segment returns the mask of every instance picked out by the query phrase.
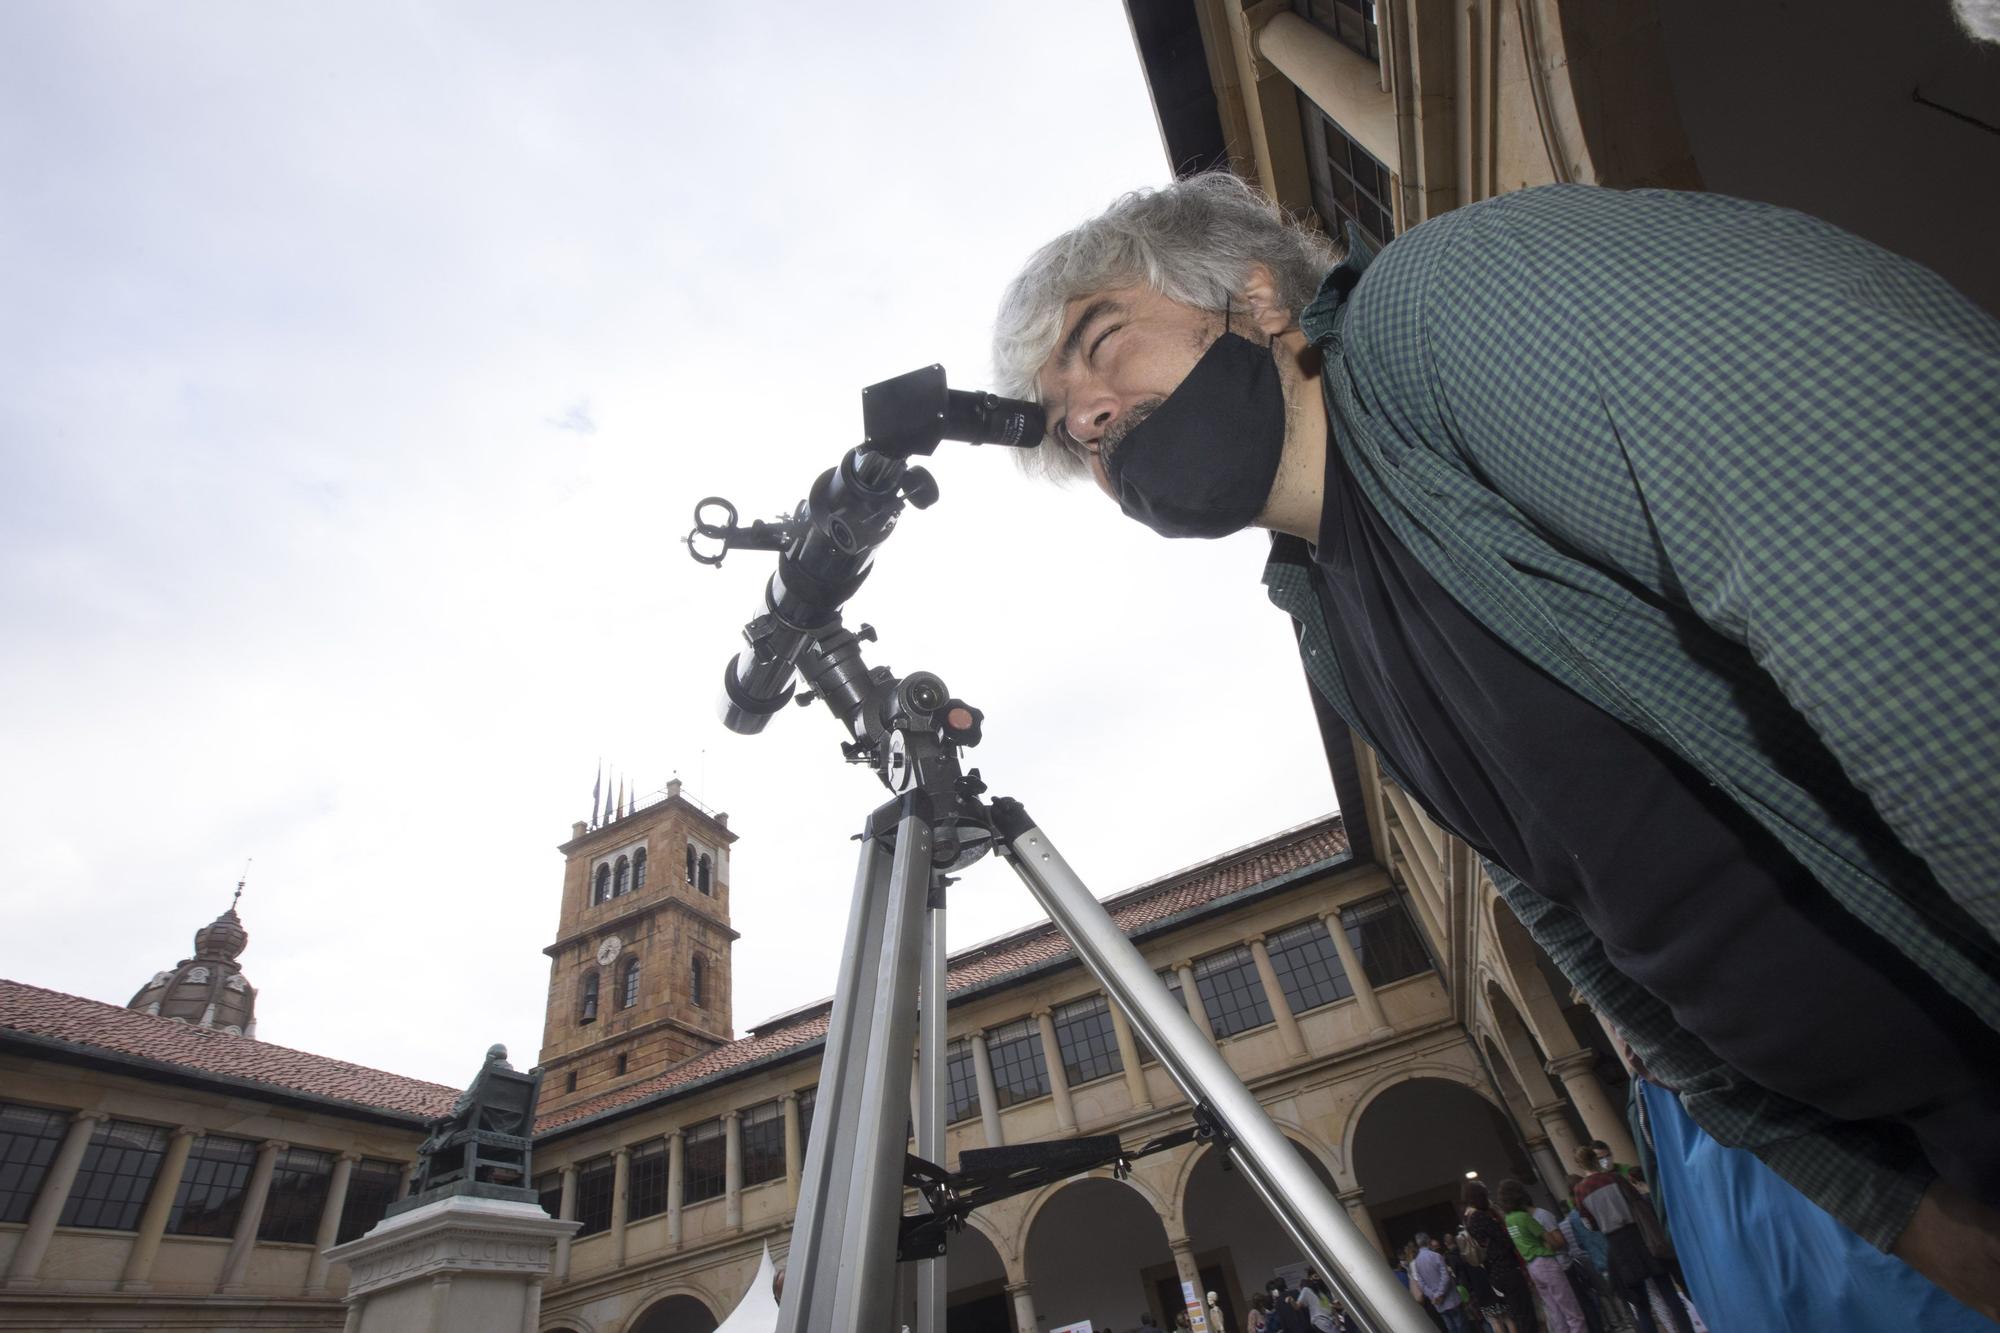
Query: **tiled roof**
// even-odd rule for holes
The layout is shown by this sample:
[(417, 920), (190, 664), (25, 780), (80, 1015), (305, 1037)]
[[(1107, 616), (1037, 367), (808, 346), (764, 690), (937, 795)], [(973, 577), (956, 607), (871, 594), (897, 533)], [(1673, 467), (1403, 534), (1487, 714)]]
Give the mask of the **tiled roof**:
[[(1137, 934), (1184, 913), (1346, 854), (1350, 847), (1341, 817), (1334, 814), (1104, 899), (1105, 908), (1128, 935)], [(753, 1029), (752, 1034), (675, 1066), (651, 1078), (555, 1110), (538, 1118), (537, 1133), (546, 1133), (805, 1046), (825, 1036), (829, 1023), (831, 1000), (825, 1000)], [(952, 956), (947, 976), (947, 993), (958, 994), (1026, 970), (1058, 962), (1073, 953), (1068, 941), (1051, 924), (1043, 923)]]
[(270, 1088), (276, 1094), (301, 1094), (414, 1117), (433, 1117), (449, 1111), (460, 1092), (452, 1088), (55, 991), (0, 978), (0, 1035), (12, 1032), (123, 1057)]

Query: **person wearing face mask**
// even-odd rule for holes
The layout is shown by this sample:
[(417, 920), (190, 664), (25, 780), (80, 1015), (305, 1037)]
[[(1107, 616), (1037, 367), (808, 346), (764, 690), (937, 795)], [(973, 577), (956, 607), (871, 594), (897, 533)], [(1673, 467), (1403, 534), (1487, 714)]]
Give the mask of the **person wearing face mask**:
[(1506, 903), (1594, 1008), (1618, 1027), (1717, 1141), (1747, 1148), (1845, 1225), (1978, 1307), (2000, 1315), (2000, 653), (2000, 549), (1988, 531), (2000, 501), (2000, 325), (1920, 267), (1801, 213), (1711, 195), (1562, 186), (1511, 193), (1434, 218), (1376, 253), (1353, 231), (1344, 254), (1220, 172), (1137, 193), (1037, 252), (1005, 296), (993, 339), (1000, 392), (1042, 401), (1052, 424), (1034, 465), (1094, 481), (1130, 516), (1168, 537), (1222, 537), (1254, 524), (1276, 533), (1265, 579), (1271, 599), (1296, 620), (1305, 668), (1322, 702), (1374, 750), (1385, 775), (1479, 853)]

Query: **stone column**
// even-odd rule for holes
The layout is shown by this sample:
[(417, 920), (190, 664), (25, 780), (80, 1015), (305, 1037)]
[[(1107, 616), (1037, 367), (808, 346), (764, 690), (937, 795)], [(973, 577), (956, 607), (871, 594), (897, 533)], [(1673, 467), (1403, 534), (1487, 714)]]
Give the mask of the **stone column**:
[(1129, 1024), (1122, 1010), (1107, 997), (1107, 1005), (1111, 1018), (1129, 1098), (1135, 1110), (1150, 1111), (1153, 1106), (1141, 1062), (1141, 1054)]
[(1340, 1191), (1336, 1196), (1356, 1225), (1379, 1253), (1388, 1258), (1380, 1232), (1364, 1202), (1364, 1191), (1357, 1187), (1352, 1189)]
[(1546, 1186), (1556, 1200), (1560, 1201), (1568, 1197), (1567, 1171), (1559, 1161), (1547, 1137), (1538, 1136), (1524, 1136), (1523, 1141)]
[(742, 1221), (741, 1119), (739, 1111), (731, 1110), (723, 1116), (725, 1136), (725, 1224), (731, 1230), (741, 1230)]
[(1007, 1283), (1005, 1289), (1012, 1302), (1016, 1333), (1040, 1333), (1030, 1283), (1023, 1281)]
[[(577, 1169), (575, 1163), (563, 1165), (560, 1171), (561, 1186), (558, 1221), (574, 1221), (577, 1207)], [(565, 1281), (570, 1273), (571, 1243), (576, 1227), (570, 1227), (556, 1242), (551, 1279), (557, 1282)]]
[(122, 1291), (143, 1291), (150, 1288), (150, 1275), (194, 1139), (200, 1134), (199, 1128), (181, 1125), (173, 1131), (141, 1216), (135, 1238), (118, 1289)]
[(289, 1149), (290, 1144), (277, 1140), (266, 1140), (260, 1146), (216, 1290), (222, 1294), (234, 1293), (243, 1286), (254, 1250), (277, 1157)]
[(1261, 935), (1248, 941), (1254, 963), (1288, 1056), (1295, 1061), (1305, 1059), (1306, 1051), (1301, 1032), (1270, 958), (1265, 940)]
[(353, 1169), (360, 1159), (359, 1153), (343, 1152), (337, 1156), (319, 1221), (314, 1243), (314, 1252), (307, 1271), (303, 1292), (307, 1296), (325, 1295), (328, 1264), (325, 1252), (335, 1245), (344, 1209), (345, 1198)]
[(614, 1182), (610, 1227), (615, 1267), (623, 1268), (627, 1254), (627, 1219), (630, 1185), (630, 1145), (622, 1145), (613, 1152)]
[(802, 1143), (799, 1100), (797, 1094), (788, 1092), (780, 1099), (784, 1125), (784, 1154), (788, 1199), (791, 1206), (796, 1209), (802, 1173)]
[(988, 1147), (1002, 1146), (1004, 1142), (997, 1103), (997, 1094), (987, 1046), (983, 1033), (975, 1032), (970, 1038), (974, 1058), (975, 1076), (979, 1096), (981, 1118)]
[(1183, 959), (1173, 965), (1181, 985), (1185, 1005), (1190, 1017), (1206, 1038), (1213, 1042), (1213, 1031), (1206, 1013), (1193, 972), (1191, 960)]
[(1039, 1029), (1055, 1112), (1060, 1130), (1065, 1133), (1074, 1133), (1078, 1127), (1058, 1039), (1054, 1026), (1051, 1008), (1044, 1007), (1034, 1011)]
[(1588, 1133), (1607, 1144), (1618, 1161), (1632, 1163), (1640, 1159), (1623, 1119), (1616, 1113), (1595, 1072), (1596, 1056), (1592, 1051), (1578, 1050), (1551, 1059), (1546, 1068), (1560, 1079), (1576, 1106)]
[[(1195, 1260), (1191, 1239), (1184, 1237), (1169, 1237), (1169, 1244), (1179, 1281), (1183, 1284), (1183, 1290), (1191, 1289), (1197, 1293), (1196, 1300), (1201, 1302), (1204, 1294), (1200, 1273)], [(1194, 1312), (1190, 1310), (1190, 1322), (1192, 1325)], [(1205, 1302), (1203, 1312), (1205, 1322)]]
[(668, 1137), (669, 1153), (668, 1194), (667, 1201), (669, 1245), (679, 1247), (683, 1238), (682, 1205), (684, 1192), (685, 1154), (685, 1136), (683, 1130), (677, 1128)]
[(1548, 1103), (1532, 1106), (1531, 1111), (1553, 1148), (1557, 1157), (1564, 1165), (1565, 1172), (1574, 1169), (1574, 1154), (1579, 1142), (1569, 1122), (1564, 1105), (1559, 1099)]
[(1371, 983), (1347, 935), (1338, 909), (1322, 915), (1369, 1032), (1369, 1039), (1376, 1040), (1392, 1036), (1393, 1032)]
[(73, 1115), (48, 1170), (27, 1221), (26, 1228), (11, 1259), (3, 1284), (9, 1288), (36, 1286), (55, 1227), (66, 1206), (85, 1151), (97, 1126), (110, 1118), (105, 1113), (90, 1111)]

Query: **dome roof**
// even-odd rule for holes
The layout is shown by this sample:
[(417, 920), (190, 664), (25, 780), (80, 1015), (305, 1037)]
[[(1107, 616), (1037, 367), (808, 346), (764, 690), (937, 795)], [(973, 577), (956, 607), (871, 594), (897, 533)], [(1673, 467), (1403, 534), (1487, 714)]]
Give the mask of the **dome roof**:
[(212, 922), (198, 931), (194, 938), (195, 957), (201, 958), (234, 960), (246, 947), (248, 936), (233, 905)]

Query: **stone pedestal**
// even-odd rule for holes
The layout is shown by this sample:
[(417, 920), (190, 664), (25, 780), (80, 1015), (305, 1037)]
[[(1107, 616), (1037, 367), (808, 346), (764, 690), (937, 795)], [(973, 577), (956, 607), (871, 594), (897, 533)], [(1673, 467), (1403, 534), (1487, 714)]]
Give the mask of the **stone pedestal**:
[(541, 1292), (557, 1240), (569, 1237), (581, 1224), (550, 1219), (538, 1204), (455, 1193), (388, 1217), (365, 1236), (326, 1251), (329, 1261), (350, 1266), (345, 1333), (536, 1333)]

